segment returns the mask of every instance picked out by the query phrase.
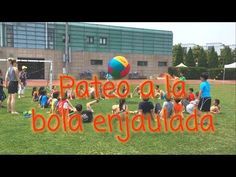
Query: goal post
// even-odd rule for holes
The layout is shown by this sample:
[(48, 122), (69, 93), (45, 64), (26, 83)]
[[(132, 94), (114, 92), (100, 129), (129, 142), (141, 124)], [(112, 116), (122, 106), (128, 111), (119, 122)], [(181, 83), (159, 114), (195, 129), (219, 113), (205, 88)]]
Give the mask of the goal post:
[[(50, 64), (49, 75), (49, 86), (50, 90), (52, 89), (53, 73), (53, 61), (51, 60), (39, 60), (35, 59), (37, 60), (25, 59), (17, 59), (17, 62), (25, 62), (40, 63), (48, 63)], [(8, 62), (8, 59), (0, 59), (0, 62)], [(1, 64), (0, 66), (2, 66)]]

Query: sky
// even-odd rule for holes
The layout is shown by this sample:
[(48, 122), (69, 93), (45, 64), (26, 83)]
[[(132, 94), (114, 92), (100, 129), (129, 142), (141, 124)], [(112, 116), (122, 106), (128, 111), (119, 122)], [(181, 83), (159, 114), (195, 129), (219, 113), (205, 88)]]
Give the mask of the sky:
[(151, 29), (165, 30), (172, 31), (173, 33), (173, 44), (179, 44), (177, 43), (187, 44), (191, 43), (204, 46), (207, 43), (222, 43), (226, 45), (236, 44), (236, 23), (234, 22), (204, 22), (206, 23), (198, 22), (184, 22), (186, 23), (180, 22), (89, 22), (95, 24), (100, 24), (118, 26), (131, 27)]

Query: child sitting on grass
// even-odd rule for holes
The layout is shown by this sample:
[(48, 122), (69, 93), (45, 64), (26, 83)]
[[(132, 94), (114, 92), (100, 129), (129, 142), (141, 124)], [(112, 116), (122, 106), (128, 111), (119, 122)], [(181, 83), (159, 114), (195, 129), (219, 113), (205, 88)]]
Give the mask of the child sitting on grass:
[(112, 114), (119, 114), (125, 112), (129, 111), (128, 110), (128, 105), (126, 103), (125, 99), (119, 99), (119, 104), (117, 105), (113, 105), (112, 108)]
[(58, 102), (57, 106), (57, 110), (56, 112), (60, 114), (58, 115), (63, 115), (63, 113), (70, 113), (76, 110), (75, 108), (70, 102), (67, 98), (67, 96), (65, 93), (64, 95)]
[(165, 92), (159, 88), (159, 85), (156, 85), (155, 90), (154, 98), (163, 99), (164, 99)]
[(220, 100), (219, 99), (215, 99), (213, 104), (210, 109), (210, 112), (214, 114), (219, 114), (220, 112), (221, 107), (218, 105), (220, 104)]
[(149, 102), (149, 97), (144, 97), (146, 96), (142, 97), (142, 99), (143, 101), (139, 103), (138, 108), (139, 115), (140, 114), (145, 116), (150, 115), (152, 120), (154, 120), (154, 106), (152, 102), (150, 100)]
[(32, 92), (31, 96), (32, 94), (32, 100), (33, 102), (37, 102), (39, 99), (39, 93), (37, 87), (33, 87)]
[(195, 97), (193, 92), (193, 88), (189, 88), (188, 93), (188, 101), (190, 102), (195, 100)]
[(53, 93), (51, 104), (51, 108), (49, 113), (53, 114), (57, 112), (57, 107), (58, 103), (59, 93), (60, 92), (56, 91)]
[(174, 114), (177, 115), (177, 114), (182, 116), (183, 119), (183, 113), (184, 107), (181, 102), (181, 99), (179, 98), (175, 98), (174, 101), (174, 107), (173, 105)]
[(162, 107), (160, 103), (156, 103), (155, 105), (155, 109), (154, 110), (155, 114), (160, 115), (160, 113), (162, 109)]
[(59, 92), (56, 88), (56, 86), (52, 86), (52, 88), (50, 92), (50, 94), (48, 94), (48, 105), (51, 106), (52, 104), (53, 94)]
[(77, 113), (81, 115), (83, 122), (87, 123), (92, 122), (93, 118), (93, 115), (94, 111), (91, 106), (94, 104), (99, 102), (99, 100), (98, 99), (87, 103), (86, 106), (86, 110), (83, 110), (83, 108), (81, 104), (77, 104), (75, 107), (75, 111), (71, 114)]
[(79, 95), (81, 95), (85, 93), (85, 90), (83, 85), (80, 85), (79, 89), (78, 87), (78, 91)]
[(194, 101), (195, 97), (193, 93), (193, 88), (189, 88), (188, 90), (188, 94), (185, 94), (181, 101), (181, 102), (185, 109), (186, 111), (186, 106), (190, 104), (191, 101)]
[(42, 93), (45, 89), (45, 87), (39, 87), (38, 93), (39, 99), (40, 101), (42, 94)]
[[(120, 98), (119, 100), (119, 104), (113, 105), (112, 108), (112, 114), (119, 114), (127, 112), (129, 112), (131, 114), (136, 114), (139, 112), (137, 111), (129, 111), (128, 109), (128, 105), (126, 104), (126, 100), (124, 98)], [(114, 92), (113, 91), (113, 95), (117, 97), (118, 98), (120, 97)], [(121, 114), (123, 115), (125, 114)], [(124, 90), (124, 87), (123, 88)]]
[(67, 99), (71, 100), (75, 99), (75, 95), (73, 89), (72, 88), (68, 88), (66, 91), (66, 93)]
[(41, 91), (41, 96), (39, 100), (40, 102), (40, 107), (43, 108), (43, 109), (48, 107), (49, 106), (48, 103), (48, 99), (46, 90), (42, 90), (44, 91)]
[(139, 96), (141, 100), (141, 90), (139, 85), (135, 87), (134, 91), (130, 94), (130, 98), (134, 98), (133, 97), (136, 92)]
[(190, 114), (192, 114), (195, 108), (196, 109), (197, 109), (199, 101), (197, 98), (198, 98), (199, 94), (199, 92), (196, 92), (195, 95), (195, 100), (191, 101), (186, 107), (186, 112)]
[(55, 85), (53, 85), (50, 93), (50, 97), (53, 97), (53, 93), (56, 92), (58, 92), (58, 90), (57, 90)]
[(95, 97), (95, 89), (92, 85), (91, 83), (88, 89), (89, 93), (89, 97), (92, 99), (96, 98)]
[(164, 109), (166, 109), (167, 113), (167, 117), (170, 118), (170, 117), (173, 113), (173, 103), (171, 102), (171, 98), (167, 96), (165, 97), (166, 101), (164, 101), (162, 108), (162, 110), (160, 112), (161, 119), (163, 120), (164, 113)]

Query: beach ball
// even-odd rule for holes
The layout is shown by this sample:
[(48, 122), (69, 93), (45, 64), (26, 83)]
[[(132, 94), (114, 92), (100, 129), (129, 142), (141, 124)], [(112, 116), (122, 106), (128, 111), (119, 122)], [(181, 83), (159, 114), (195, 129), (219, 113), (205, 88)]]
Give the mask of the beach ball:
[(116, 56), (109, 60), (108, 65), (108, 73), (115, 79), (119, 79), (124, 77), (129, 73), (130, 69), (130, 65), (126, 59), (125, 57), (121, 56)]
[(24, 117), (28, 112), (29, 111), (24, 111), (23, 113)]
[(23, 114), (24, 118), (31, 118), (32, 116), (32, 112), (30, 111), (24, 111)]

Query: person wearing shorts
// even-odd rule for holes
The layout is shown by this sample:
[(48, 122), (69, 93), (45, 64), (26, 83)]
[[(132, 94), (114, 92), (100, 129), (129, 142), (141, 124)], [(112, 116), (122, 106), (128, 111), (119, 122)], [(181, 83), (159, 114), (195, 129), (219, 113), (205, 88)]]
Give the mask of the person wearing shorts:
[(211, 97), (210, 88), (211, 90), (210, 83), (207, 81), (208, 77), (208, 73), (202, 73), (200, 77), (201, 81), (199, 95), (198, 97), (199, 101), (198, 107), (199, 113), (200, 116), (202, 112), (208, 112), (206, 113), (210, 112), (211, 102)]
[(19, 74), (19, 77), (21, 81), (21, 84), (19, 84), (18, 91), (18, 98), (24, 97), (24, 92), (26, 87), (27, 75), (26, 71), (27, 67), (26, 66), (22, 66), (22, 70)]
[(99, 102), (99, 100), (97, 99), (92, 101), (91, 101), (86, 104), (86, 110), (83, 110), (83, 108), (81, 104), (77, 104), (75, 107), (76, 111), (72, 113), (72, 114), (76, 113), (81, 115), (82, 120), (84, 123), (88, 123), (93, 121), (93, 117), (94, 111), (91, 106), (94, 105), (94, 104)]
[(7, 70), (5, 78), (6, 84), (6, 86), (8, 90), (7, 110), (9, 113), (13, 114), (17, 114), (19, 113), (15, 111), (15, 105), (16, 95), (18, 91), (18, 83), (22, 84), (21, 83), (19, 78), (19, 74), (18, 72), (16, 59), (12, 58), (9, 58), (8, 60), (10, 65), (8, 69)]

